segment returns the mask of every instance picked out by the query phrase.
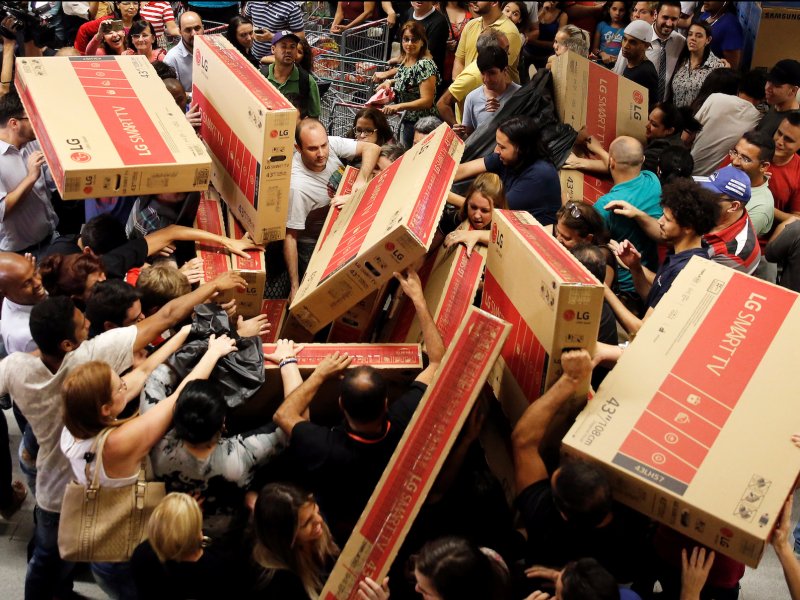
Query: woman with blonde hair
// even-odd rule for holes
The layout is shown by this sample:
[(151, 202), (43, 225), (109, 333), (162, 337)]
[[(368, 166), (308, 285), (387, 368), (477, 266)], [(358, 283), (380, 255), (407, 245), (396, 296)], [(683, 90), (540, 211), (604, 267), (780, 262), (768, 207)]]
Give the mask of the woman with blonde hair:
[[(476, 244), (488, 245), (490, 240), (490, 233), (493, 210), (498, 209), (508, 209), (502, 179), (496, 173), (484, 173), (477, 176), (470, 185), (458, 212), (446, 213), (440, 222), (440, 229), (443, 233), (447, 234), (443, 243), (445, 247), (460, 243), (466, 245), (468, 257)], [(466, 228), (460, 226), (464, 223), (468, 224)]]
[[(280, 598), (284, 600), (317, 600), (327, 577), (334, 565), (339, 551), (312, 495), (291, 484), (270, 483), (261, 490), (255, 505), (253, 522), (255, 542), (253, 556), (257, 564), (264, 568), (260, 591), (268, 592), (264, 597)], [(381, 586), (367, 578), (359, 584), (359, 598), (366, 600), (386, 600), (388, 596), (388, 577)]]
[[(220, 357), (236, 350), (235, 341), (224, 335), (218, 338), (211, 336), (206, 353), (172, 395), (145, 414), (126, 419), (117, 419), (131, 400), (137, 399), (147, 378), (153, 370), (184, 344), (192, 327), (185, 326), (138, 367), (121, 377), (105, 362), (97, 361), (88, 362), (72, 370), (67, 376), (62, 386), (64, 427), (61, 437), (61, 449), (69, 461), (76, 481), (85, 485), (93, 478), (96, 469), (100, 487), (125, 487), (137, 482), (142, 462), (154, 445), (165, 435), (171, 424), (175, 403), (186, 385), (197, 379), (207, 379)], [(102, 588), (113, 598), (136, 598), (130, 577), (129, 563), (117, 563), (92, 563), (92, 570)], [(97, 446), (105, 438), (101, 451), (97, 451)]]
[[(137, 547), (131, 559), (131, 569), (139, 598), (157, 599), (234, 597), (245, 592), (247, 587), (233, 588), (244, 583), (242, 576), (233, 577), (233, 572), (238, 568), (236, 560), (214, 552), (210, 539), (202, 534), (203, 515), (196, 499), (188, 494), (173, 492), (164, 497), (152, 513), (146, 529), (147, 539)], [(220, 577), (223, 572), (227, 577)]]

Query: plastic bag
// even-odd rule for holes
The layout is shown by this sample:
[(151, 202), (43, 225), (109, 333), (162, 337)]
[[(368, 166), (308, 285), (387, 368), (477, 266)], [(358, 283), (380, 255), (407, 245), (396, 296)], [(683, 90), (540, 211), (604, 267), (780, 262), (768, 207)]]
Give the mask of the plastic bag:
[(213, 303), (196, 306), (193, 315), (193, 324), (188, 341), (167, 362), (181, 379), (187, 376), (206, 351), (209, 337), (213, 334), (218, 337), (226, 334), (236, 340), (237, 351), (222, 357), (218, 362), (209, 378), (222, 390), (227, 405), (232, 408), (242, 405), (261, 388), (265, 380), (263, 347), (259, 337), (241, 338), (231, 324), (228, 316), (219, 305)]
[(380, 107), (389, 104), (394, 100), (395, 96), (394, 90), (391, 88), (381, 88), (371, 97), (366, 101), (365, 105), (369, 106)]
[(577, 133), (571, 126), (561, 123), (556, 111), (552, 91), (552, 75), (548, 69), (540, 69), (531, 81), (522, 87), (506, 101), (502, 108), (490, 119), (477, 128), (467, 139), (465, 146), (462, 162), (480, 158), (492, 153), (496, 143), (495, 134), (499, 125), (513, 116), (531, 116), (541, 130), (543, 141), (552, 161), (557, 169), (563, 166), (577, 138)]

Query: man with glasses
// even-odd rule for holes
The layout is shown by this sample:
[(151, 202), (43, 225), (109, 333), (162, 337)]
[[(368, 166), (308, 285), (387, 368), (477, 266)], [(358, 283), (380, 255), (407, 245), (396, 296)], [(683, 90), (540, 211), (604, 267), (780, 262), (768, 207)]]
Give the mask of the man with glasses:
[(45, 164), (45, 159), (24, 108), (16, 92), (12, 92), (0, 98), (0, 251), (8, 251), (22, 254), (31, 252), (37, 259), (50, 244), (55, 235), (58, 219), (51, 202), (51, 192), (55, 187)]
[(274, 63), (262, 66), (261, 71), (267, 78), (298, 110), (301, 118), (309, 117), (319, 118), (321, 114), (321, 105), (318, 87), (316, 82), (310, 74), (296, 65), (297, 47), (301, 37), (287, 29), (275, 33), (272, 38), (271, 49), (275, 59)]

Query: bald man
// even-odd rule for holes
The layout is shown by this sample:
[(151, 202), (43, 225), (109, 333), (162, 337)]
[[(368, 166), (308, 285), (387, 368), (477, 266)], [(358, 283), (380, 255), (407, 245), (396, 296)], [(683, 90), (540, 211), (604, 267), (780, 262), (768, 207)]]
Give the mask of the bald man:
[(34, 257), (24, 257), (17, 254), (4, 252), (0, 254), (0, 292), (4, 297), (2, 308), (2, 318), (0, 322), (0, 333), (7, 353), (36, 351), (37, 347), (32, 339), (29, 326), (30, 313), (33, 307), (47, 297)]
[(326, 218), (331, 202), (339, 185), (344, 170), (343, 159), (351, 161), (357, 158), (361, 159), (360, 173), (353, 190), (357, 190), (365, 185), (377, 163), (381, 149), (377, 144), (327, 135), (325, 127), (317, 119), (305, 118), (296, 127), (295, 139), (297, 151), (293, 159), (286, 237), (284, 243), (284, 256), (289, 276), (289, 297), (291, 302), (298, 288)]
[(181, 37), (181, 42), (171, 49), (166, 55), (163, 62), (175, 69), (179, 80), (188, 94), (192, 89), (193, 47), (195, 36), (204, 34), (203, 24), (199, 15), (191, 10), (180, 15), (178, 23)]
[[(607, 204), (615, 200), (624, 200), (656, 219), (661, 218), (662, 210), (660, 205), (661, 189), (660, 182), (655, 174), (642, 168), (644, 153), (641, 143), (634, 138), (627, 136), (621, 136), (613, 141), (609, 148), (609, 169), (614, 185), (609, 193), (599, 198), (594, 206), (603, 219), (614, 240), (621, 242), (627, 239), (642, 253), (642, 264), (654, 272), (658, 267), (656, 245), (635, 222), (606, 208)], [(618, 269), (618, 278), (619, 290), (635, 305), (642, 302), (635, 290), (630, 273), (624, 269)], [(643, 304), (639, 308), (643, 310)]]

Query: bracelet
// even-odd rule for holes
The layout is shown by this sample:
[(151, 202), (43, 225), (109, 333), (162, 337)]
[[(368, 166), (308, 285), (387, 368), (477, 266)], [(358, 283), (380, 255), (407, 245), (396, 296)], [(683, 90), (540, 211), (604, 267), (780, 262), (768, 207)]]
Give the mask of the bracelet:
[(298, 363), (298, 359), (295, 357), (287, 357), (280, 361), (279, 366), (279, 368), (283, 368), (285, 366), (289, 364), (294, 364)]

